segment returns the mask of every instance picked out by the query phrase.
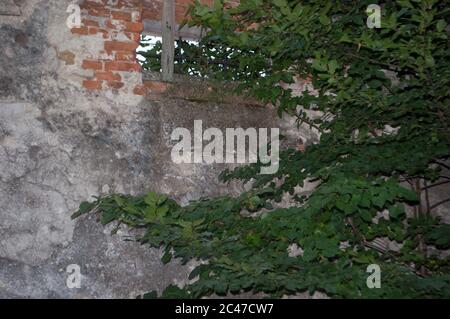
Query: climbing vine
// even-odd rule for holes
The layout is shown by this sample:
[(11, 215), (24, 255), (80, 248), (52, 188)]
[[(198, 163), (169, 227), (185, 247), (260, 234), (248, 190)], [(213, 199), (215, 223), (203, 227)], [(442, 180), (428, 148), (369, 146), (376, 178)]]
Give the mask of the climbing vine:
[[(239, 6), (231, 8), (216, 0), (213, 8), (196, 3), (192, 8), (190, 23), (209, 31), (192, 52), (196, 62), (184, 67), (184, 74), (194, 69), (199, 75), (237, 82), (238, 91), (278, 106), (280, 116), (287, 114), (298, 118), (298, 124), (309, 125), (321, 132), (320, 141), (301, 151), (290, 149), (280, 153), (280, 169), (274, 175), (259, 175), (261, 163), (223, 172), (220, 177), (224, 183), (236, 179), (252, 183), (253, 188), (237, 197), (203, 198), (182, 207), (167, 196), (151, 192), (140, 196), (115, 194), (84, 203), (74, 217), (87, 213), (98, 214), (103, 225), (114, 221), (134, 227), (145, 228), (145, 233), (139, 240), (153, 247), (165, 247), (164, 264), (176, 257), (185, 262), (195, 259), (203, 262), (191, 272), (190, 278), (196, 280), (182, 288), (169, 286), (162, 297), (199, 297), (214, 294), (236, 294), (246, 291), (277, 297), (308, 291), (321, 291), (332, 297), (358, 298), (403, 297), (450, 297), (450, 259), (440, 251), (450, 248), (450, 225), (442, 223), (434, 212), (440, 203), (430, 203), (428, 193), (434, 186), (446, 184), (450, 151), (450, 86), (449, 9), (447, 1), (425, 0), (381, 1), (381, 28), (368, 29), (366, 8), (372, 1), (241, 0)], [(381, 289), (368, 289), (366, 267), (371, 264), (379, 264), (382, 274)], [(316, 92), (305, 92), (300, 96), (294, 94), (287, 84), (293, 84), (296, 77), (310, 80)], [(308, 196), (297, 196), (295, 188), (314, 181), (318, 187)], [(212, 56), (221, 58), (227, 65), (203, 63)], [(280, 208), (278, 204), (287, 193), (292, 204)], [(298, 254), (288, 253), (293, 244), (300, 248)], [(397, 245), (396, 249), (384, 244), (387, 240)], [(312, 118), (307, 111), (316, 111)], [(154, 292), (145, 297), (156, 297)]]

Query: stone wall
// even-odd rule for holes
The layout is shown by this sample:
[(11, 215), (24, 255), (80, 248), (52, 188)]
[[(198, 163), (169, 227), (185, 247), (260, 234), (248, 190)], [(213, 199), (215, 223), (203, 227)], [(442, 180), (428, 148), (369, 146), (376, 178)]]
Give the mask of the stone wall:
[[(133, 54), (140, 28), (140, 10), (135, 8), (136, 1), (114, 1), (99, 9), (100, 1), (86, 1), (82, 7), (83, 27), (70, 30), (66, 24), (68, 6), (74, 1), (64, 0), (10, 0), (0, 14), (0, 297), (61, 298), (129, 298), (151, 289), (161, 290), (170, 283), (184, 283), (187, 279), (189, 265), (183, 266), (175, 261), (164, 267), (159, 260), (162, 252), (124, 240), (130, 236), (125, 229), (114, 236), (88, 216), (74, 222), (69, 217), (79, 204), (95, 195), (117, 192), (137, 194), (152, 190), (170, 194), (182, 203), (204, 196), (234, 193), (242, 189), (242, 185), (221, 185), (216, 177), (224, 166), (195, 164), (176, 165), (170, 161), (170, 134), (174, 127), (191, 128), (195, 119), (202, 119), (205, 127), (276, 127), (286, 125), (277, 122), (274, 108), (212, 93), (208, 84), (199, 84), (207, 94), (199, 97), (197, 88), (193, 90), (194, 81), (184, 79), (168, 86), (152, 76), (143, 76)], [(81, 289), (68, 289), (66, 267), (71, 264), (80, 264), (82, 276)], [(313, 135), (305, 130), (289, 133), (309, 138)]]

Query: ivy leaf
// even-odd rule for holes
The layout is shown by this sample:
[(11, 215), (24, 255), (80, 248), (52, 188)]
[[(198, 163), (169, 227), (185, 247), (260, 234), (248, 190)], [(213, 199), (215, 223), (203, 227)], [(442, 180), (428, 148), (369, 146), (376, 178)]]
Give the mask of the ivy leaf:
[(209, 265), (203, 264), (198, 266), (190, 272), (188, 279), (192, 280), (198, 276), (204, 271), (207, 269), (208, 269)]
[(389, 210), (389, 214), (391, 218), (395, 219), (399, 219), (405, 216), (405, 209), (403, 204), (397, 204), (395, 205), (390, 207)]
[(333, 74), (334, 74), (338, 67), (338, 62), (335, 60), (330, 60), (328, 63), (328, 68), (330, 73)]
[(84, 202), (80, 204), (78, 211), (71, 215), (71, 219), (74, 219), (78, 217), (91, 211), (96, 205), (96, 203), (94, 203)]
[(100, 221), (102, 225), (105, 225), (111, 222), (116, 219), (117, 215), (117, 213), (116, 209), (112, 209), (105, 210), (101, 215)]
[(313, 260), (317, 257), (317, 251), (311, 248), (305, 248), (304, 252), (303, 253), (302, 257), (305, 262), (309, 262)]
[(148, 206), (144, 211), (144, 217), (147, 222), (154, 222), (157, 216), (156, 215), (156, 207), (154, 206)]
[(145, 299), (157, 299), (158, 295), (157, 297), (157, 292), (155, 291), (151, 291), (149, 292), (148, 292), (144, 294), (143, 294), (142, 298)]
[(450, 248), (450, 224), (442, 224), (433, 229), (427, 236), (428, 240), (432, 242), (436, 245), (442, 247), (446, 249)]
[(163, 219), (166, 215), (169, 210), (169, 207), (166, 205), (159, 207), (156, 211), (156, 215), (161, 219)]
[(159, 197), (158, 195), (157, 204), (159, 206), (165, 203), (168, 199), (169, 198), (165, 195), (160, 195)]
[(144, 200), (147, 205), (152, 206), (156, 206), (158, 199), (158, 198), (157, 194), (153, 192), (149, 192), (145, 197)]
[(440, 32), (444, 31), (447, 25), (446, 21), (442, 19), (440, 21), (439, 19), (436, 25), (437, 31)]
[(315, 58), (312, 63), (312, 67), (316, 70), (321, 72), (325, 72), (327, 69), (327, 65), (325, 61), (324, 61), (320, 58)]
[(164, 291), (162, 295), (162, 298), (167, 299), (190, 299), (190, 295), (184, 290), (175, 285), (169, 285)]
[(289, 5), (288, 4), (286, 0), (273, 0), (273, 3), (277, 6), (281, 8), (285, 8)]
[(383, 193), (378, 193), (380, 194), (376, 195), (372, 198), (372, 202), (375, 206), (379, 208), (383, 208), (386, 202), (386, 195)]
[(342, 211), (349, 215), (350, 214), (352, 213), (351, 209), (349, 209), (350, 207), (349, 203), (350, 199), (350, 195), (346, 194), (342, 195), (340, 195), (336, 201), (336, 207)]
[(323, 25), (329, 25), (331, 22), (330, 18), (325, 14), (321, 14), (319, 18), (320, 23)]
[(417, 202), (418, 200), (417, 194), (413, 191), (405, 188), (403, 187), (401, 187), (398, 192), (401, 197), (407, 201), (412, 202)]
[(373, 217), (371, 213), (369, 211), (365, 210), (363, 210), (360, 214), (361, 218), (365, 221), (368, 222), (372, 222)]
[(325, 257), (330, 258), (334, 257), (338, 254), (339, 250), (339, 248), (335, 245), (327, 247), (324, 251), (323, 249), (323, 254)]
[(161, 260), (163, 263), (164, 264), (168, 264), (172, 259), (172, 252), (171, 254), (170, 250), (166, 250), (164, 254), (161, 259)]

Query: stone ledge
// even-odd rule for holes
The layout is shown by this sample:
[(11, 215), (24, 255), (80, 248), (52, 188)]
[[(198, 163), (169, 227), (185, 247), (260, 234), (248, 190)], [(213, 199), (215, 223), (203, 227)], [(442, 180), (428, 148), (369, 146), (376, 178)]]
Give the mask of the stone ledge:
[(253, 106), (266, 107), (263, 103), (254, 98), (241, 95), (237, 95), (233, 93), (234, 83), (225, 83), (187, 75), (175, 74), (173, 83), (163, 82), (161, 78), (161, 73), (152, 71), (144, 70), (142, 74), (145, 88), (147, 88), (147, 95), (150, 99), (156, 95), (164, 94), (166, 97), (182, 99), (194, 102), (212, 102), (232, 104), (247, 106)]

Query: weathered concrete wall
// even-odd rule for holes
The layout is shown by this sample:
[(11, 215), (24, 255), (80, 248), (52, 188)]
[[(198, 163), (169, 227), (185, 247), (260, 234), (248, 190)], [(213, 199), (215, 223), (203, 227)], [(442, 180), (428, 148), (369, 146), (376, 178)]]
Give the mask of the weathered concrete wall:
[[(136, 0), (120, 0), (117, 5), (126, 4), (124, 19), (137, 19), (131, 26), (121, 20), (109, 25), (115, 6), (105, 13), (96, 6), (105, 0), (89, 0), (90, 5), (83, 9), (83, 17), (89, 16), (91, 25), (71, 31), (66, 25), (67, 9), (72, 0), (5, 0), (0, 9), (0, 298), (22, 297), (41, 298), (131, 298), (150, 289), (161, 290), (169, 284), (186, 282), (190, 266), (183, 266), (175, 261), (164, 267), (160, 261), (161, 251), (123, 240), (133, 236), (124, 229), (114, 236), (88, 216), (72, 222), (70, 216), (80, 203), (95, 195), (117, 192), (135, 194), (152, 190), (170, 194), (182, 203), (204, 196), (238, 192), (244, 187), (238, 184), (224, 185), (218, 182), (217, 175), (226, 165), (183, 164), (178, 166), (170, 160), (171, 133), (176, 126), (192, 129), (194, 120), (203, 120), (203, 127), (231, 128), (240, 127), (270, 128), (279, 126), (283, 133), (291, 137), (291, 144), (300, 136), (306, 144), (317, 140), (317, 135), (305, 128), (296, 129), (293, 120), (277, 121), (274, 109), (222, 94), (191, 79), (182, 79), (169, 87), (150, 74), (143, 76), (136, 67), (136, 61), (127, 60), (136, 41), (136, 32), (125, 31), (129, 27), (139, 27), (139, 15), (134, 14)], [(80, 264), (82, 276), (81, 289), (68, 289), (66, 267), (71, 264)], [(449, 194), (445, 184), (430, 194), (431, 201), (437, 202)], [(435, 210), (448, 223), (448, 203)], [(296, 86), (299, 95), (309, 84), (301, 82)], [(125, 29), (115, 28), (125, 23)]]
[[(82, 218), (74, 222), (69, 217), (80, 203), (94, 195), (118, 192), (135, 194), (153, 190), (173, 194), (182, 204), (202, 196), (236, 192), (241, 185), (226, 186), (218, 183), (217, 176), (222, 167), (197, 164), (179, 166), (170, 162), (170, 133), (174, 127), (191, 128), (195, 119), (202, 119), (205, 127), (277, 127), (274, 110), (268, 107), (210, 101), (196, 102), (169, 95), (153, 94), (151, 86), (147, 97), (134, 94), (133, 88), (143, 84), (141, 72), (117, 72), (125, 86), (119, 89), (110, 86), (103, 90), (87, 90), (82, 83), (95, 72), (82, 67), (84, 60), (101, 52), (104, 45), (103, 33), (84, 36), (71, 32), (66, 25), (68, 0), (9, 1), (14, 10), (21, 9), (13, 15), (0, 15), (0, 297), (50, 297), (73, 298), (95, 297), (99, 298), (132, 297), (150, 289), (160, 290), (171, 283), (181, 283), (186, 280), (189, 266), (181, 266), (176, 261), (164, 267), (159, 261), (160, 251), (123, 240), (128, 235), (125, 231), (113, 236), (91, 218)], [(66, 267), (70, 264), (80, 264), (83, 277), (80, 289), (68, 289)]]

